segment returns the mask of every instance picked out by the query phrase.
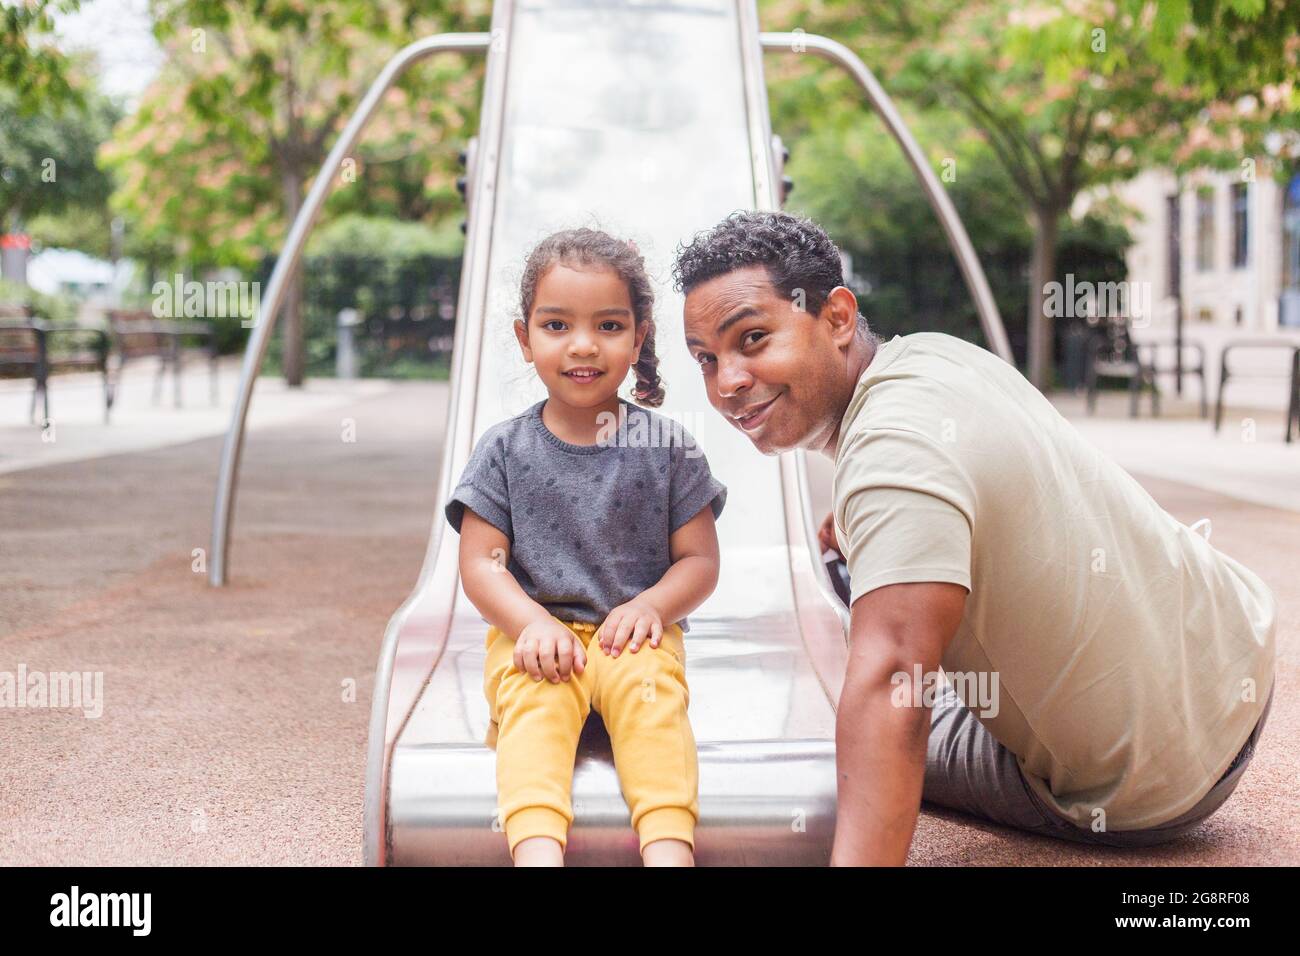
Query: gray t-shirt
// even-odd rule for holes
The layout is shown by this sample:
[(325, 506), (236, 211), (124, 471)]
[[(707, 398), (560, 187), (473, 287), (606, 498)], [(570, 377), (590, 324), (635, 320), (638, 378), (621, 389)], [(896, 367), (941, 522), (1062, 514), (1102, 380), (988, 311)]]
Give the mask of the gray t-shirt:
[[(446, 518), (459, 534), (465, 507), (503, 532), (512, 541), (507, 568), (526, 593), (560, 620), (602, 624), (610, 611), (658, 583), (671, 565), (670, 535), (709, 505), (717, 518), (726, 502), (726, 488), (712, 476), (703, 452), (689, 433), (672, 419), (620, 399), (623, 414), (616, 430), (612, 416), (597, 445), (574, 445), (561, 440), (546, 427), (541, 416), (545, 398), (519, 415), (490, 427), (476, 446), (445, 509)], [(685, 618), (679, 622), (684, 633), (690, 629)]]

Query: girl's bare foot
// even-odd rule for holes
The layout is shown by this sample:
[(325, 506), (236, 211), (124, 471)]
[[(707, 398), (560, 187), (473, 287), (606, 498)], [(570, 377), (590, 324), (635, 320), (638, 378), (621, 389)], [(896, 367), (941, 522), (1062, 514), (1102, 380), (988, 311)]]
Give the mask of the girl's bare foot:
[(515, 867), (534, 866), (543, 866), (564, 867), (563, 849), (558, 841), (550, 837), (540, 836), (522, 840), (515, 847), (513, 859)]
[(660, 839), (647, 844), (642, 853), (644, 865), (648, 867), (654, 866), (677, 867), (691, 867), (695, 866), (692, 848), (688, 843), (674, 839)]

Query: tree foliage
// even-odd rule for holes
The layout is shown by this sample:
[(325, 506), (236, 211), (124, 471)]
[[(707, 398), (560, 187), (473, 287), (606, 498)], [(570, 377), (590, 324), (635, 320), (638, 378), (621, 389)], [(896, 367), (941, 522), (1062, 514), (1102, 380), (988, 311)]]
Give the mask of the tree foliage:
[[(304, 192), (358, 100), (396, 47), (434, 29), (408, 24), (404, 7), (340, 0), (322, 2), (173, 0), (157, 5), (158, 31), (168, 57), (162, 73), (145, 95), (137, 112), (122, 126), (103, 156), (120, 178), (114, 205), (128, 216), (138, 239), (171, 246), (178, 259), (250, 269), (284, 240), (296, 205), (286, 191)], [(475, 63), (442, 58), (415, 70), (388, 96), (336, 186), (324, 218), (347, 212), (433, 220), (457, 207), (455, 150), (476, 126)]]
[(104, 219), (112, 183), (96, 161), (97, 152), (121, 114), (113, 103), (101, 95), (84, 91), (90, 84), (74, 79), (86, 72), (84, 63), (80, 68), (67, 68), (64, 76), (76, 84), (76, 99), (35, 113), (22, 110), (18, 91), (0, 86), (0, 228), (21, 229), (34, 217), (89, 212)]
[[(1194, 64), (1204, 62), (1185, 30), (1169, 30), (1170, 13), (1159, 5), (1095, 0), (1044, 0), (1028, 4), (1011, 0), (914, 0), (905, 4), (863, 4), (846, 0), (825, 0), (811, 9), (792, 0), (770, 0), (764, 7), (764, 28), (795, 28), (832, 35), (858, 52), (893, 94), (924, 109), (942, 108), (958, 113), (981, 135), (1022, 196), (1022, 211), (1034, 228), (1034, 253), (1029, 282), (1029, 374), (1037, 384), (1048, 385), (1053, 351), (1051, 322), (1042, 312), (1043, 286), (1057, 277), (1056, 244), (1062, 221), (1081, 191), (1127, 179), (1149, 166), (1228, 165), (1263, 147), (1264, 135), (1286, 103), (1258, 99), (1253, 110), (1215, 99), (1216, 83), (1173, 79), (1168, 65), (1151, 54), (1161, 41)], [(844, 112), (852, 100), (825, 94), (834, 87), (797, 62), (777, 68), (801, 80), (784, 110), (798, 122), (840, 125), (854, 120), (821, 118), (828, 111)], [(930, 153), (937, 164), (946, 154), (941, 148)]]
[(18, 107), (24, 115), (30, 115), (43, 110), (56, 110), (79, 101), (80, 93), (69, 76), (69, 59), (53, 44), (54, 14), (74, 12), (80, 5), (80, 0), (23, 0), (0, 5), (0, 88), (16, 95)]

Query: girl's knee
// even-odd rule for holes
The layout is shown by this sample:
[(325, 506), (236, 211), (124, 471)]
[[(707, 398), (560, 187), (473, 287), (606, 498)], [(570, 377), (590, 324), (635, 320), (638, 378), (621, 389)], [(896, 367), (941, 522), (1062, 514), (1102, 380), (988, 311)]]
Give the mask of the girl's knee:
[(603, 699), (639, 700), (646, 703), (654, 703), (664, 699), (680, 700), (684, 707), (688, 699), (688, 692), (683, 665), (675, 652), (666, 646), (655, 648), (645, 645), (635, 653), (625, 652), (615, 659), (611, 659), (609, 668), (601, 677), (606, 685), (601, 694)]
[(585, 694), (577, 675), (571, 675), (569, 681), (553, 682), (544, 677), (537, 681), (528, 673), (511, 667), (500, 679), (496, 689), (496, 710), (503, 716), (509, 712), (526, 709), (568, 710), (575, 709), (582, 710), (582, 704)]

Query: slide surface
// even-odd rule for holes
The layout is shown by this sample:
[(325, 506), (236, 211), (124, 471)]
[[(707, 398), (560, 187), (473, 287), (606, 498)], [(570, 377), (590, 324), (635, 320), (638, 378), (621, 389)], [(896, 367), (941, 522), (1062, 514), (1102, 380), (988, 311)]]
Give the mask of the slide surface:
[[(488, 428), (546, 396), (533, 370), (524, 363), (510, 327), (519, 310), (518, 287), (526, 252), (552, 230), (589, 225), (637, 242), (656, 283), (657, 340), (667, 397), (660, 413), (680, 422), (696, 438), (729, 496), (718, 526), (723, 561), (718, 589), (690, 618), (687, 658), (691, 722), (700, 750), (699, 862), (793, 864), (826, 862), (834, 821), (834, 709), (844, 662), (844, 620), (812, 540), (802, 456), (764, 457), (707, 402), (700, 372), (683, 344), (681, 296), (671, 289), (671, 266), (676, 245), (737, 209), (774, 208), (773, 182), (780, 174), (772, 154), (757, 29), (751, 5), (727, 0), (662, 3), (556, 0), (496, 3), (480, 134), (471, 160), (470, 217), (447, 444), (431, 543), (419, 586), (391, 623), (376, 685), (367, 798), (367, 863), (450, 864), (509, 863), (496, 811), (494, 753), (483, 745), (489, 719), (483, 685), (485, 623), (459, 587), (456, 571), (457, 536), (442, 518), (442, 504), (459, 477), (472, 446)], [(594, 714), (577, 757), (570, 863), (637, 863), (636, 843), (598, 719)]]

